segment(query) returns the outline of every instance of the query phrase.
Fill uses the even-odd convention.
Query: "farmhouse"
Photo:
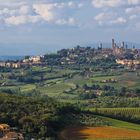
[[[6,134],[3,138],[3,140],[24,140],[23,135],[20,133],[12,132],[10,132]]]
[[[130,67],[134,66],[135,68],[139,68],[140,62],[139,60],[134,60],[122,59],[123,60],[117,59],[116,62],[118,64],[125,65]]]
[[[42,64],[42,58],[45,56],[31,56],[31,57],[23,59],[21,64],[22,66],[26,66],[35,65]]]
[[[0,67],[5,67],[6,66],[6,62],[0,62]]]
[[[10,126],[6,124],[0,124],[0,137],[3,137],[6,133],[10,132]]]
[[[12,63],[12,68],[20,68],[21,67],[21,63],[19,62],[17,63]]]
[[[30,57],[29,60],[32,62],[37,63],[41,61],[41,56],[32,56],[34,57]]]
[[[19,62],[0,62],[0,67],[14,68],[20,68],[21,67],[21,63]]]
[[[11,129],[9,125],[5,124],[0,124],[0,140],[24,140],[23,135],[20,133],[15,132],[11,132]]]
[[[102,80],[101,83],[117,83],[117,80],[115,79],[110,79],[106,80]]]

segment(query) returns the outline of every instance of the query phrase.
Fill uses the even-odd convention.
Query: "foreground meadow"
[[[67,127],[61,131],[60,130],[59,136],[61,140],[140,140],[140,125],[138,124],[131,123],[114,119],[106,117],[98,116],[93,116],[99,118],[106,122],[110,122],[110,126],[108,126],[104,125],[95,127],[96,126],[89,126],[91,127],[85,126],[75,126]]]

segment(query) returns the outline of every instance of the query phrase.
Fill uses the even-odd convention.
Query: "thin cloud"
[[[92,0],[92,3],[94,7],[98,8],[113,7],[120,7],[125,6],[123,7],[128,6],[132,6],[139,5],[140,4],[140,0]]]
[[[40,19],[40,17],[39,16],[35,16],[27,15],[28,16],[23,15],[21,16],[13,16],[5,19],[5,23],[9,25],[19,25],[29,23],[35,23],[39,21]]]
[[[128,21],[126,19],[122,17],[118,17],[117,19],[111,21],[110,23],[113,24],[118,24],[116,25],[121,24],[122,25],[126,23]]]
[[[93,7],[94,6],[97,8],[110,7],[116,7],[121,6],[125,4],[123,0],[92,0]]]
[[[76,24],[76,20],[72,17],[66,20],[67,19],[60,19],[56,20],[56,24],[61,25],[75,25]]]
[[[54,14],[52,10],[53,6],[48,4],[36,4],[32,6],[34,7],[33,8],[37,14],[41,16],[45,21],[50,21],[54,19]]]

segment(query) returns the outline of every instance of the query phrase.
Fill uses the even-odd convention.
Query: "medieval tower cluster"
[[[125,53],[125,52],[127,49],[127,43],[126,45],[123,41],[121,45],[122,46],[117,45],[114,39],[112,39],[112,45],[113,53],[116,57],[116,55],[120,55],[124,53]]]

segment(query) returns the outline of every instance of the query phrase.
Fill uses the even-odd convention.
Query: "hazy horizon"
[[[0,50],[0,56],[21,56],[32,55],[30,56],[37,55],[43,55],[47,53],[55,53],[59,50],[64,49],[76,47],[78,45],[82,46],[80,47],[85,47],[89,46],[93,48],[97,48],[98,47],[100,43],[102,43],[104,49],[105,48],[111,48],[112,46],[111,42],[95,42],[91,43],[90,42],[88,43],[82,44],[78,44],[71,46],[60,46],[54,45],[56,46],[50,46],[48,47],[44,45],[36,44],[12,44],[8,45],[10,44],[3,45],[3,49]],[[140,49],[140,43],[137,43],[125,42],[128,46],[128,48],[132,48],[133,46],[133,44],[136,48]],[[14,48],[16,49],[11,49],[11,51],[10,52],[8,51],[7,53],[7,50],[10,50],[10,48]],[[117,44],[121,44],[121,42],[116,42]],[[34,50],[31,49],[34,48]],[[1,48],[1,44],[0,46]]]

